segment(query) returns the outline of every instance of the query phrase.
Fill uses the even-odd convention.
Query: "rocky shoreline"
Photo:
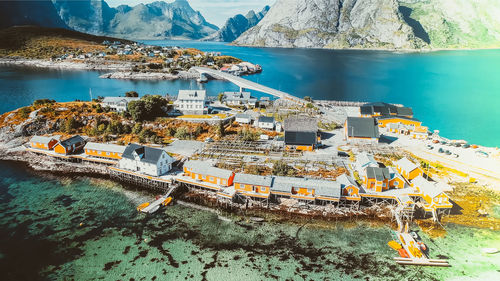
[[[10,65],[28,67],[67,70],[84,70],[107,71],[113,71],[99,76],[100,78],[107,79],[140,80],[166,80],[189,79],[195,79],[199,78],[199,74],[186,71],[181,71],[177,74],[173,74],[161,72],[135,72],[130,70],[134,67],[134,62],[98,61],[87,61],[83,62],[73,61],[60,61],[60,62],[38,59],[10,58],[0,58],[0,65]]]

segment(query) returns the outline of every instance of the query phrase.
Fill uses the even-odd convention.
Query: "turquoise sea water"
[[[419,233],[431,250],[432,257],[449,257],[452,268],[404,267],[396,265],[391,259],[396,253],[385,244],[391,239],[390,228],[386,226],[372,227],[365,223],[343,223],[329,222],[322,229],[312,222],[296,224],[272,221],[261,224],[244,223],[240,225],[219,220],[215,214],[175,205],[150,216],[139,214],[134,209],[138,205],[153,195],[127,189],[111,181],[86,178],[58,177],[34,174],[21,165],[10,162],[0,162],[0,270],[3,280],[453,280],[474,280],[483,279],[498,280],[500,264],[498,256],[487,256],[480,253],[481,247],[500,247],[500,233],[492,231],[447,225],[448,233],[445,238],[431,239],[424,234]]]
[[[396,53],[380,51],[343,51],[292,49],[253,48],[230,46],[222,43],[187,41],[146,41],[147,43],[159,45],[179,45],[185,47],[194,47],[206,51],[220,51],[224,54],[231,55],[262,65],[265,70],[260,74],[245,77],[262,84],[282,90],[301,97],[310,96],[316,99],[327,99],[357,101],[382,101],[402,104],[413,107],[416,117],[420,119],[433,130],[438,128],[443,136],[454,139],[464,139],[470,142],[490,146],[499,146],[500,132],[499,126],[500,122],[500,50],[448,51],[425,53]],[[239,89],[235,85],[222,81],[212,81],[204,85],[198,84],[194,81],[127,81],[99,79],[99,72],[89,71],[74,71],[42,70],[0,66],[0,98],[6,102],[0,104],[0,113],[30,104],[34,100],[40,98],[53,98],[60,101],[88,100],[90,87],[94,96],[121,95],[128,90],[135,90],[142,94],[175,94],[180,89],[207,88],[210,95],[216,95],[221,91]]]

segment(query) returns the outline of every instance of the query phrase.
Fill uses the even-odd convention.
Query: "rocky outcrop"
[[[271,7],[267,6],[260,12],[256,13],[252,10],[248,12],[246,16],[239,14],[227,20],[224,26],[220,30],[213,34],[203,39],[205,41],[231,42],[238,38],[244,32],[258,24],[267,13]]]
[[[37,25],[49,27],[67,28],[67,26],[58,15],[56,10],[50,0],[27,1],[23,0],[17,0],[13,1],[0,1],[0,28],[3,28],[18,25]]]
[[[236,40],[234,44],[243,45],[279,47],[334,48],[414,49],[481,47],[500,46],[500,0],[480,0],[476,1],[460,0],[327,0],[278,0],[259,24],[244,33]]]
[[[115,9],[110,8],[106,2],[102,0],[82,0],[78,1],[66,0],[52,0],[53,4],[62,20],[71,28],[78,31],[92,34],[101,35],[106,33],[110,22],[114,17],[117,12]]]

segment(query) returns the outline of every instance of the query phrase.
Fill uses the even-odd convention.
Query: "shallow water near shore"
[[[480,253],[482,247],[500,247],[500,234],[486,229],[476,229],[446,224],[448,232],[445,237],[432,239],[419,232],[431,250],[431,257],[448,257],[452,268],[404,267],[396,265],[391,259],[396,253],[385,244],[391,239],[391,229],[386,226],[373,227],[366,223],[327,223],[325,228],[313,223],[281,223],[270,221],[262,224],[252,223],[237,224],[219,220],[215,214],[174,204],[152,216],[139,215],[134,208],[139,204],[150,199],[153,195],[124,188],[119,184],[101,179],[42,176],[35,174],[20,164],[0,161],[0,269],[3,274],[2,280],[241,280],[304,280],[438,280],[489,277],[493,280],[499,277],[500,259],[495,255],[488,256]]]
[[[500,104],[500,50],[474,50],[444,51],[425,53],[400,53],[384,51],[344,50],[324,50],[257,48],[231,46],[223,43],[188,41],[144,41],[149,44],[160,45],[175,45],[198,48],[204,51],[217,51],[262,65],[263,73],[244,77],[253,81],[302,97],[309,96],[315,99],[399,103],[412,107],[416,117],[432,130],[438,129],[445,138],[464,139],[472,143],[488,146],[499,146],[500,132],[494,125],[500,123],[500,116],[497,112]],[[104,72],[71,70],[39,69],[20,67],[0,66],[0,98],[10,101],[0,105],[0,113],[31,104],[35,99],[48,98],[59,101],[90,100],[89,91],[91,87],[93,96],[118,96],[134,89],[141,94],[177,94],[179,89],[206,89],[210,95],[214,96],[223,91],[238,91],[238,87],[226,81],[211,81],[205,84],[200,84],[193,80],[157,81],[139,81],[104,79],[98,77]]]

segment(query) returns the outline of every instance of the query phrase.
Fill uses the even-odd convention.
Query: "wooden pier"
[[[108,167],[109,175],[110,173],[111,178],[115,179],[119,181],[135,185],[138,185],[152,190],[166,192],[168,191],[169,187],[173,182],[170,180],[160,178],[132,172],[114,167]]]

